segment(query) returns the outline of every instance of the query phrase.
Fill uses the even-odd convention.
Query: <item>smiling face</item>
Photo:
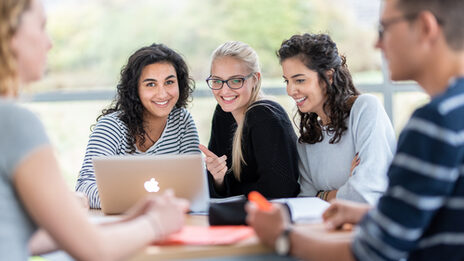
[[[177,102],[179,98],[179,89],[177,76],[175,68],[170,63],[160,62],[161,63],[156,63],[145,66],[142,71],[139,80],[138,90],[140,99],[145,109],[146,116],[158,119],[163,118],[167,118]]]
[[[17,31],[11,40],[11,48],[15,55],[18,67],[18,74],[20,82],[27,83],[37,80],[41,78],[45,70],[48,52],[52,46],[51,41],[45,29],[46,19],[44,10],[42,4],[37,0],[32,0],[30,8],[22,15],[20,25]]]
[[[319,81],[318,73],[306,67],[304,63],[298,57],[293,57],[284,60],[281,62],[283,73],[283,77],[287,85],[287,94],[294,99],[299,110],[304,113],[312,112],[323,118],[325,115],[322,108],[326,98]]]
[[[239,89],[230,89],[225,82],[221,90],[213,90],[213,93],[218,103],[224,111],[232,113],[237,120],[238,115],[243,115],[246,109],[246,106],[251,99],[253,87],[256,85],[256,79],[254,75],[244,81],[243,87]],[[220,57],[213,61],[211,69],[211,79],[227,80],[233,78],[244,78],[251,73],[250,72],[245,63],[233,57]]]

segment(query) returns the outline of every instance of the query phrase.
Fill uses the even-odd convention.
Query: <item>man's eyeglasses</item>
[[[408,14],[400,16],[395,17],[381,21],[380,22],[378,26],[378,36],[379,40],[383,39],[384,32],[388,29],[388,27],[399,22],[404,21],[411,21],[415,19],[418,15],[418,13],[411,13],[413,14]]]
[[[223,88],[224,83],[226,83],[230,89],[239,89],[243,87],[245,81],[253,75],[255,73],[250,73],[250,74],[244,77],[237,77],[231,78],[227,80],[223,80],[216,78],[212,78],[210,75],[210,77],[206,79],[206,81],[209,87],[213,90],[219,90]]]
[[[388,28],[390,26],[399,22],[404,21],[411,21],[415,19],[416,19],[419,14],[420,13],[410,13],[412,14],[408,14],[400,16],[395,17],[381,21],[380,22],[378,26],[378,36],[379,40],[382,40],[385,32]],[[444,24],[443,20],[435,16],[436,20],[439,25],[443,25]]]

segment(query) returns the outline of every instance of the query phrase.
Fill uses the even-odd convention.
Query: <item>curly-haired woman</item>
[[[317,196],[328,201],[335,197],[374,204],[386,188],[387,184],[386,172],[396,147],[395,135],[389,119],[380,103],[374,96],[366,94],[361,95],[354,85],[344,57],[339,55],[337,46],[328,35],[322,34],[293,35],[290,39],[284,41],[277,53],[283,70],[283,77],[287,86],[287,94],[294,99],[298,108],[300,137],[298,144],[301,193],[300,196]]]
[[[131,55],[126,66],[122,68],[120,81],[117,87],[118,95],[110,108],[104,110],[98,118],[88,143],[85,157],[76,186],[76,190],[85,193],[89,199],[90,208],[100,208],[100,202],[91,158],[106,155],[145,154],[157,155],[162,154],[175,154],[200,153],[198,133],[194,122],[189,112],[185,109],[194,88],[194,82],[189,76],[188,67],[180,55],[163,44],[153,44],[153,45],[141,48]]]

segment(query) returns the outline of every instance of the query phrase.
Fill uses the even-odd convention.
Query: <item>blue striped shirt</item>
[[[76,191],[84,192],[89,197],[89,204],[91,208],[100,208],[100,201],[96,184],[92,159],[94,157],[112,155],[125,155],[130,154],[131,147],[128,129],[125,123],[118,118],[119,111],[104,116],[98,121],[91,135],[88,143],[84,160],[76,185]],[[192,117],[188,111],[182,108],[174,108],[169,115],[166,126],[161,136],[156,143],[145,152],[141,152],[136,150],[135,154],[149,154],[153,155],[174,154],[201,153],[198,147],[199,143],[199,139],[196,127]]]
[[[454,81],[443,94],[432,98],[431,102],[415,111],[399,138],[398,149],[388,173],[390,183],[386,193],[379,201],[378,206],[367,214],[356,231],[352,249],[355,256],[358,260],[397,260],[401,259],[416,260],[464,260],[464,77]]]

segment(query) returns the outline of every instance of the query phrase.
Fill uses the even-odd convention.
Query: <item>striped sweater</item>
[[[104,116],[98,121],[91,135],[88,143],[84,160],[76,185],[76,191],[80,191],[86,194],[89,199],[89,204],[91,208],[100,208],[100,201],[95,180],[94,170],[92,162],[92,158],[100,156],[115,155],[125,155],[130,154],[130,147],[128,129],[125,123],[120,120],[118,116],[119,112],[115,112]],[[149,154],[153,155],[172,154],[200,153],[198,146],[199,144],[199,139],[196,127],[192,117],[188,111],[182,108],[174,108],[168,117],[166,126],[161,136],[157,142],[145,152],[141,152],[136,150],[135,154]]]
[[[370,211],[362,221],[356,231],[352,249],[355,256],[358,260],[397,260],[401,259],[416,260],[464,260],[464,78],[454,80],[445,93],[432,98],[431,102],[415,111],[399,138],[398,149],[388,173],[390,184],[385,195],[381,197],[377,207]]]

